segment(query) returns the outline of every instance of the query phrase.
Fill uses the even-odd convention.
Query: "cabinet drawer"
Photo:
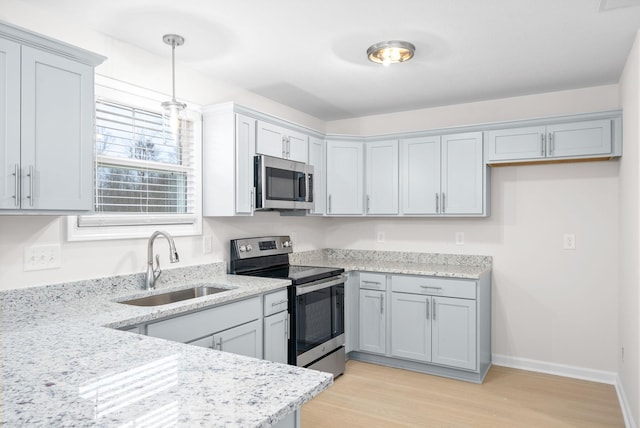
[[[154,323],[147,325],[147,335],[185,343],[213,333],[255,320],[260,317],[261,307],[260,296],[249,299],[224,305]]]
[[[382,290],[386,290],[386,274],[373,273],[363,272],[360,275],[360,286],[359,288],[363,289]]]
[[[288,302],[287,289],[265,295],[264,300],[264,316],[268,316],[282,311],[287,310]]]
[[[415,276],[397,276],[393,275],[391,283],[392,291],[408,293],[461,298],[472,299],[476,299],[476,282],[472,280],[449,279]]]

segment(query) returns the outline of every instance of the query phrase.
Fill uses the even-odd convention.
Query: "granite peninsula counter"
[[[255,359],[121,331],[115,329],[227,302],[286,287],[290,281],[225,275],[225,263],[164,271],[157,288],[177,288],[207,282],[233,289],[228,292],[156,307],[139,307],[120,304],[118,300],[148,294],[140,291],[143,280],[142,274],[4,291],[0,293],[2,300],[2,422],[4,426],[165,426],[270,427],[332,384],[331,374]]]

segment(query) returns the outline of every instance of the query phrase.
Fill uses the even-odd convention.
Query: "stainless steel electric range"
[[[293,243],[289,236],[269,236],[230,240],[230,274],[290,279],[292,283],[288,290],[289,304],[288,309],[290,317],[288,356],[289,364],[330,372],[337,376],[343,373],[345,365],[344,332],[344,269],[340,268],[290,265],[288,256],[293,250]]]

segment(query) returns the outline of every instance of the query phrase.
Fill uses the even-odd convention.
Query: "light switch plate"
[[[45,245],[36,245],[25,248],[24,253],[24,271],[30,271],[61,268],[61,249],[60,244],[47,244]]]
[[[464,232],[456,232],[455,237],[455,241],[456,245],[464,245]]]

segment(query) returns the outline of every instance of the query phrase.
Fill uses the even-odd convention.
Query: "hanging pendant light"
[[[175,97],[175,48],[184,44],[184,39],[182,36],[174,34],[167,34],[163,36],[163,42],[171,46],[172,48],[172,99],[161,104],[167,113],[170,119],[171,128],[175,131],[178,127],[180,113],[186,108],[186,104],[178,102]]]
[[[367,56],[370,61],[381,64],[385,66],[410,60],[414,56],[415,50],[415,46],[409,42],[396,40],[378,42],[367,49]]]

